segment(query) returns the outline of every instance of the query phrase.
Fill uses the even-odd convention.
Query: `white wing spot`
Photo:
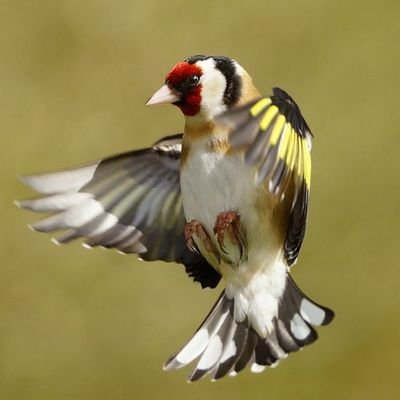
[[[231,340],[224,351],[221,358],[220,363],[223,363],[235,355],[237,351],[237,348],[235,342],[232,340]]]
[[[265,365],[261,365],[256,363],[253,363],[251,366],[251,372],[256,373],[260,373],[264,371],[266,367]]]
[[[299,340],[303,340],[307,338],[310,333],[310,329],[306,324],[298,313],[295,313],[290,323],[290,327],[291,331],[295,337]]]
[[[208,330],[204,329],[200,329],[193,337],[190,341],[179,353],[176,357],[177,361],[182,364],[187,364],[191,362],[203,352],[207,346],[209,338]]]
[[[205,370],[213,367],[218,360],[222,352],[223,348],[221,338],[216,334],[211,340],[207,348],[199,362],[197,366],[198,369]]]
[[[308,300],[304,298],[303,298],[301,302],[300,309],[301,316],[308,322],[315,325],[321,325],[323,322],[325,318],[325,314],[324,310],[314,304]]]

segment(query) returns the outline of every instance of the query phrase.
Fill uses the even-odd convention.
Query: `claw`
[[[235,245],[242,243],[239,237],[240,215],[234,211],[226,211],[217,215],[215,225],[213,230],[215,235],[217,236],[217,240],[221,248],[224,249],[224,243],[225,233],[227,229],[231,227],[233,232],[232,239]]]
[[[215,253],[216,250],[208,234],[201,223],[196,220],[192,220],[185,225],[184,234],[187,247],[193,252],[199,253],[199,250],[193,238],[194,234],[202,242],[204,246],[207,251]]]
[[[185,224],[184,231],[184,235],[186,244],[190,251],[197,253],[199,253],[199,252],[194,242],[193,237],[193,236],[196,232],[196,225],[200,223],[199,222],[195,220],[193,220],[188,223]]]
[[[224,259],[228,262],[235,265],[242,261],[247,257],[246,248],[246,243],[243,230],[241,227],[240,216],[236,211],[226,211],[217,215],[215,225],[213,230],[220,248],[220,249],[225,255]]]

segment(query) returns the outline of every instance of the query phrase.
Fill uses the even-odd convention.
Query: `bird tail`
[[[318,337],[313,325],[317,326],[329,324],[334,317],[333,311],[314,302],[302,293],[289,275],[287,275],[286,285],[278,307],[278,313],[272,322],[272,328],[264,339],[252,327],[247,318],[240,322],[234,320],[234,299],[229,299],[223,291],[209,314],[192,337],[182,349],[168,359],[164,365],[164,370],[178,369],[198,359],[197,364],[187,381],[196,381],[210,373],[213,381],[228,375],[236,375],[249,364],[252,372],[261,372],[268,366],[273,367],[290,353],[298,350],[305,346],[314,342]]]

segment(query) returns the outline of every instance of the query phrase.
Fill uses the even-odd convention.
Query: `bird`
[[[275,366],[291,352],[295,352],[318,339],[315,327],[330,323],[335,316],[332,310],[315,302],[301,291],[290,274],[298,258],[305,234],[311,179],[311,150],[313,135],[298,106],[291,96],[281,88],[275,87],[270,95],[261,95],[251,77],[237,61],[225,56],[194,55],[178,62],[168,73],[161,88],[147,101],[146,105],[171,104],[179,108],[184,117],[184,132],[164,137],[148,148],[131,151],[55,172],[21,176],[22,182],[42,196],[16,202],[19,207],[48,215],[30,226],[35,232],[57,232],[54,242],[61,245],[80,238],[86,247],[113,248],[124,254],[136,254],[144,261],[158,260],[182,264],[188,276],[205,288],[216,288],[222,280],[224,288],[208,315],[188,341],[165,362],[164,369],[171,370],[195,364],[187,380],[191,382],[207,376],[214,380],[236,375],[247,367],[256,374]]]

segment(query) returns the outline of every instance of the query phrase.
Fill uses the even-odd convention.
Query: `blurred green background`
[[[398,159],[400,116],[398,109],[400,82],[400,1],[299,1],[156,1],[52,0],[28,1],[4,0],[0,2],[0,73],[1,175],[0,388],[0,399],[211,399],[367,399],[400,399],[399,368],[399,279],[398,253],[400,188]],[[197,53],[234,56],[251,74],[259,88],[269,95],[272,86],[282,86],[298,101],[315,135],[313,154],[313,183],[309,227],[300,260],[293,272],[297,283],[314,299],[335,309],[338,316],[331,326],[319,329],[320,341],[260,376],[246,372],[237,377],[214,383],[207,381],[189,385],[184,382],[189,370],[163,372],[160,365],[190,336],[209,309],[220,291],[203,291],[188,279],[180,266],[158,263],[146,264],[131,256],[122,256],[113,251],[85,250],[78,243],[63,247],[53,246],[46,236],[32,233],[25,226],[37,217],[15,208],[11,201],[33,195],[17,181],[16,174],[51,170],[150,144],[163,135],[180,131],[183,122],[179,111],[171,107],[146,108],[143,103],[160,86],[168,70],[180,59]]]

